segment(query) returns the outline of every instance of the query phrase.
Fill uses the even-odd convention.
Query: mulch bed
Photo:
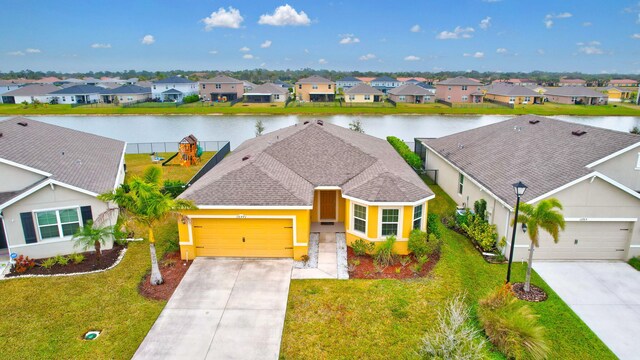
[[[101,250],[100,263],[96,263],[96,255],[94,251],[81,253],[85,258],[81,263],[77,264],[70,262],[65,266],[57,264],[48,269],[38,266],[42,261],[47,259],[35,259],[36,266],[21,273],[17,273],[11,268],[11,272],[5,275],[7,277],[12,277],[28,275],[44,275],[67,274],[84,273],[93,271],[106,269],[112,266],[116,261],[125,246],[116,245],[114,244],[113,248],[108,250]]]
[[[422,270],[418,273],[414,273],[411,269],[413,265],[418,262],[411,256],[411,260],[404,268],[398,260],[394,265],[386,267],[382,272],[377,272],[377,271],[374,265],[374,259],[370,256],[356,256],[351,247],[347,247],[348,263],[351,264],[352,260],[356,260],[361,261],[359,265],[354,268],[356,269],[348,274],[351,279],[410,279],[424,277],[428,275],[440,258],[440,253],[433,254],[423,266]],[[400,269],[398,273],[396,269]]]
[[[173,252],[171,253],[167,253],[159,263],[161,273],[165,283],[158,285],[151,285],[149,280],[150,274],[148,274],[142,279],[138,289],[140,294],[147,298],[155,300],[169,300],[193,261],[186,262],[180,259],[180,252]]]
[[[524,287],[525,283],[513,283],[512,290],[516,297],[522,300],[532,302],[541,302],[546,300],[548,296],[545,291],[536,285],[530,284],[530,292],[525,292]]]

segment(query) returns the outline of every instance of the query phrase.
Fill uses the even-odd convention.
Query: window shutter
[[[36,243],[37,241],[35,227],[32,213],[28,212],[20,214],[23,230],[25,241],[27,244]]]
[[[92,211],[91,206],[82,206],[81,209],[80,207],[83,224],[83,226],[86,226],[88,221],[92,221],[93,220],[92,215]]]

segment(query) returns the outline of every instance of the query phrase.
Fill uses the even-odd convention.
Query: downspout
[[[5,223],[3,214],[0,213],[0,222],[2,222],[2,224],[5,240],[7,244],[7,250],[10,256],[11,252],[12,253],[10,248],[10,244],[6,228],[6,223]]]

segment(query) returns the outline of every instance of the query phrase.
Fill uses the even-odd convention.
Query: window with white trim
[[[459,173],[458,190],[458,194],[462,194],[463,193],[464,181],[464,175],[461,173]]]
[[[79,208],[71,208],[69,209],[64,209],[43,211],[35,212],[36,221],[40,240],[45,240],[71,236],[75,233],[80,226],[80,220],[81,218]]]
[[[314,84],[312,85],[312,89],[316,90],[317,88],[318,90],[318,85]]]
[[[421,229],[422,220],[423,216],[423,211],[424,205],[420,204],[422,205],[416,206],[414,207],[413,212],[413,229]]]
[[[354,101],[355,99],[355,95],[349,95],[349,99],[350,101]]]
[[[353,229],[362,233],[366,233],[367,208],[365,206],[354,204],[353,209]]]
[[[221,84],[215,84],[215,89],[221,89]]]
[[[381,226],[381,235],[384,236],[398,235],[399,215],[399,209],[382,209]]]
[[[364,100],[369,101],[370,99],[370,95],[364,95]]]

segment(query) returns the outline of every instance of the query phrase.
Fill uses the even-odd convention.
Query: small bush
[[[415,274],[417,274],[421,272],[423,268],[423,266],[418,263],[414,263],[410,268],[411,271]]]
[[[436,237],[433,233],[428,236],[428,241],[426,242],[426,246],[425,250],[426,250],[425,256],[431,256],[441,251],[442,241],[441,239]]]
[[[438,238],[441,238],[440,222],[438,216],[435,214],[429,213],[427,219],[427,232],[434,235]]]
[[[74,253],[68,256],[69,260],[75,264],[79,264],[83,262],[85,258],[86,257],[82,254]]]
[[[55,259],[56,263],[62,266],[66,266],[69,262],[69,259],[66,257],[61,255],[57,255],[54,259]]]
[[[27,256],[25,256],[21,255],[16,258],[14,266],[14,271],[17,273],[23,273],[32,268],[36,265],[35,261]]]
[[[306,254],[305,254],[300,257],[300,261],[302,261],[305,265],[310,259],[310,257]]]
[[[424,255],[426,255],[427,251],[427,233],[418,229],[413,229],[410,233],[408,241],[408,250],[413,253],[416,259]]]
[[[392,136],[388,136],[387,140],[404,159],[411,166],[415,169],[420,169],[422,166],[422,161],[420,157],[410,149],[406,143],[400,139],[396,137]]]
[[[53,266],[57,264],[57,259],[54,257],[50,258],[48,258],[42,261],[39,266],[43,268],[48,269],[52,268]]]
[[[633,257],[628,261],[629,265],[630,265],[636,269],[636,270],[640,271],[640,257]]]
[[[180,180],[165,180],[163,184],[163,186],[162,193],[167,194],[169,194],[172,198],[176,198],[179,195],[186,189],[185,187],[186,183]]]
[[[474,209],[475,215],[480,217],[483,221],[486,217],[486,211],[487,205],[486,200],[482,199],[481,199],[474,202]]]
[[[408,256],[404,256],[400,257],[399,261],[402,267],[406,267],[411,261],[411,258]]]
[[[353,251],[356,256],[363,256],[369,254],[373,252],[375,248],[375,246],[373,243],[363,239],[356,239],[351,245]]]
[[[484,359],[483,353],[485,346],[485,342],[478,331],[473,328],[469,323],[470,313],[464,302],[464,296],[457,296],[448,302],[445,308],[439,312],[436,328],[424,336],[419,354],[424,359],[461,359],[465,360]]]
[[[168,238],[166,242],[166,252],[172,253],[170,252],[176,252],[180,251],[179,239],[175,238]]]
[[[196,102],[200,100],[199,95],[195,94],[191,94],[193,95],[190,95],[183,97],[183,103],[191,103]]]
[[[377,248],[374,257],[375,261],[382,266],[386,267],[391,265],[395,262],[396,254],[393,248],[396,241],[396,236],[387,236],[386,240]]]
[[[496,226],[485,221],[478,216],[472,216],[468,224],[462,224],[461,227],[484,251],[490,251],[495,248],[498,235]]]

